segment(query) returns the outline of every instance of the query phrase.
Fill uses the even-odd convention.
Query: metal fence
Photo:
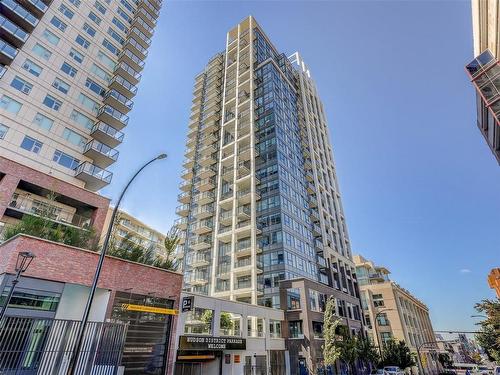
[[[80,325],[79,321],[32,318],[18,317],[5,317],[0,324],[0,375],[32,375],[65,374],[67,370],[76,342],[76,336]],[[123,324],[115,323],[89,322],[86,326],[83,343],[76,367],[76,374],[81,375],[116,375],[121,358],[127,326]]]

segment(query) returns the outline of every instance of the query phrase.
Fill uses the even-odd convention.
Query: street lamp
[[[390,308],[386,308],[388,309],[383,309],[379,311],[375,314],[375,318],[373,324],[373,325],[375,329],[375,334],[377,338],[378,343],[379,351],[380,358],[382,358],[382,348],[381,337],[379,337],[378,328],[377,330],[378,321],[378,317],[379,315],[388,311],[394,311],[394,309]]]
[[[15,270],[16,274],[14,280],[12,280],[12,285],[10,289],[9,293],[2,307],[0,314],[0,322],[1,322],[6,312],[8,306],[13,295],[14,290],[19,281],[21,274],[25,272],[28,268],[32,261],[35,256],[33,253],[25,251],[18,253]]]
[[[90,292],[85,308],[82,320],[77,333],[75,347],[68,368],[67,375],[75,375],[77,361],[83,342],[84,333],[89,317],[91,308],[102,267],[108,247],[119,206],[128,188],[138,175],[148,166],[156,160],[166,159],[167,155],[163,153],[144,164],[132,177],[128,182],[122,191],[112,213],[112,214],[98,262],[95,273]]]

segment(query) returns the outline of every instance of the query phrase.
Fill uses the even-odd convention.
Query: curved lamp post
[[[14,280],[12,280],[12,285],[10,289],[9,293],[2,307],[0,314],[0,323],[1,323],[14,292],[14,290],[19,281],[21,274],[25,272],[28,268],[35,256],[32,252],[23,251],[25,252],[19,252],[16,263],[16,269],[15,267],[16,274]]]
[[[128,182],[122,191],[112,213],[112,214],[98,262],[90,292],[85,308],[83,316],[76,338],[76,343],[68,368],[67,375],[76,375],[76,366],[79,354],[82,346],[85,329],[89,318],[91,307],[94,297],[102,267],[108,247],[118,209],[124,195],[131,184],[140,173],[148,166],[157,160],[165,159],[167,155],[163,153],[144,164],[132,177]]]
[[[380,358],[382,359],[382,340],[380,336],[379,338],[378,327],[377,329],[378,323],[378,319],[379,315],[388,311],[393,311],[395,310],[391,308],[387,308],[379,311],[375,314],[375,318],[373,324],[378,343],[379,351]]]

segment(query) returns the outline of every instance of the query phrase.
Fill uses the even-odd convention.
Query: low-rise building
[[[500,298],[500,268],[493,268],[488,276],[488,283],[490,287],[490,288],[494,289],[498,298]]]
[[[354,259],[360,292],[361,301],[369,336],[376,346],[383,348],[386,342],[393,339],[405,342],[414,353],[420,352],[420,366],[426,367],[426,371],[431,373],[437,371],[437,360],[435,353],[435,336],[429,314],[429,310],[427,306],[408,291],[393,281],[389,279],[390,271],[385,267],[379,266],[357,254]]]
[[[260,374],[289,375],[288,356],[285,350],[285,340],[282,336],[282,330],[284,318],[284,311],[235,301],[231,301],[198,294],[183,292],[181,296],[181,305],[175,342],[177,351],[176,358],[175,375],[220,374],[224,375],[241,374]]]
[[[75,336],[80,324],[99,256],[99,253],[24,235],[18,235],[0,244],[0,295],[3,303],[10,290],[16,271],[16,261],[19,251],[30,251],[36,256],[18,283],[8,306],[0,337],[0,373],[21,371],[40,374],[65,373],[76,343]],[[79,366],[80,373],[116,373],[116,367],[122,367],[125,375],[151,373],[168,375],[172,373],[173,347],[176,325],[175,315],[170,315],[179,303],[182,278],[181,274],[112,257],[106,256],[91,311],[80,359]]]

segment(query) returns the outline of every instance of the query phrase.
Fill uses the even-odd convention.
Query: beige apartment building
[[[376,265],[371,261],[366,259],[359,255],[353,257],[355,263],[361,301],[369,336],[377,347],[383,347],[386,342],[393,339],[405,342],[410,349],[416,353],[418,348],[421,352],[420,365],[426,367],[427,372],[434,373],[437,369],[437,362],[433,352],[434,348],[435,336],[429,314],[429,310],[427,306],[408,291],[393,281],[389,279],[390,271],[385,267]]]
[[[119,243],[126,238],[147,249],[151,248],[159,255],[164,254],[165,249],[164,245],[165,235],[149,226],[123,210],[118,210],[112,234],[112,241]],[[109,207],[106,218],[103,231],[101,235],[101,242],[103,241],[109,226],[111,223],[111,218],[113,210],[113,207]]]
[[[500,69],[498,62],[500,50],[500,20],[499,16],[500,4],[497,0],[471,0],[473,32],[474,54],[475,58],[465,67],[476,90],[477,120],[477,125],[483,135],[496,159],[500,164],[500,130],[499,126],[500,114],[500,84],[498,80]]]
[[[26,213],[37,215],[48,206],[53,206],[51,217],[55,222],[82,228],[103,226],[108,204],[106,199],[92,194],[110,183],[113,175],[108,169],[117,159],[119,154],[117,148],[123,140],[133,102],[162,4],[162,0],[1,0],[0,7],[0,220],[2,225],[18,219]]]

